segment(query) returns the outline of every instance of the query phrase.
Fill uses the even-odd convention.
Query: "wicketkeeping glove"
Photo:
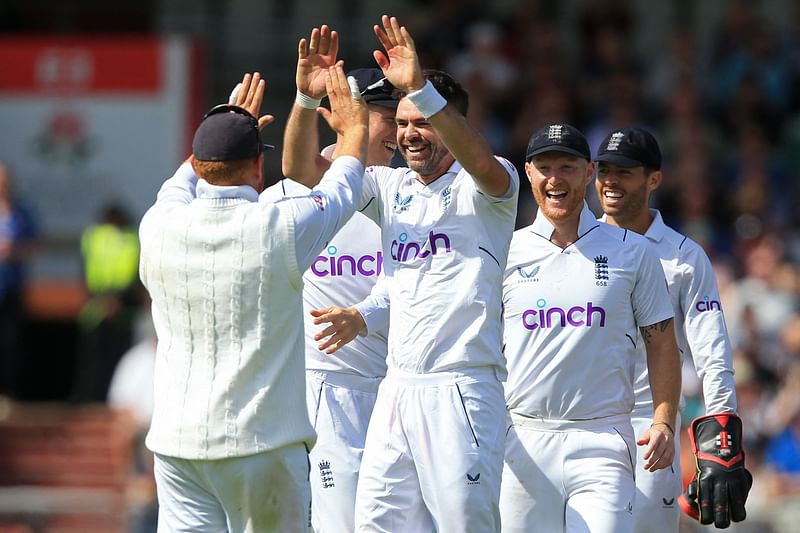
[[[718,528],[728,528],[731,521],[740,522],[746,518],[745,503],[752,484],[752,476],[745,466],[745,456],[742,444],[742,421],[736,414],[718,414],[698,417],[692,423],[689,429],[689,435],[696,461],[696,473],[686,490],[679,498],[679,503],[683,511],[704,524],[713,524]]]

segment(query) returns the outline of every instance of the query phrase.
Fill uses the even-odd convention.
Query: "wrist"
[[[303,93],[298,89],[296,93],[295,104],[302,108],[315,110],[321,103],[321,99],[313,98]]]
[[[659,421],[657,422],[653,422],[650,427],[659,426],[665,427],[674,438],[675,435],[675,431],[672,425],[671,425],[667,422],[663,421]]]
[[[426,81],[425,85],[421,89],[407,93],[406,97],[418,109],[425,119],[427,119],[439,112],[446,107],[447,102],[435,88],[430,81]]]

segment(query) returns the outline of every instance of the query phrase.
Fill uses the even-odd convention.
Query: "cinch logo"
[[[720,302],[716,300],[712,300],[706,295],[703,300],[697,302],[695,307],[698,312],[715,311],[713,310],[721,311],[721,306]]]
[[[382,254],[379,250],[373,255],[364,255],[356,258],[350,255],[337,255],[337,247],[331,244],[327,249],[328,256],[320,255],[315,259],[310,268],[313,273],[319,277],[333,277],[347,275],[376,276],[380,275],[382,268]]]
[[[451,253],[451,244],[448,235],[444,233],[435,233],[431,231],[428,236],[427,241],[423,243],[407,242],[408,236],[405,232],[400,234],[397,239],[393,240],[391,244],[391,258],[396,261],[403,262],[412,261],[418,258],[424,259],[430,255],[435,255],[438,253]]]
[[[547,329],[559,326],[563,328],[569,325],[575,327],[591,327],[599,321],[599,327],[604,327],[606,314],[605,310],[601,307],[595,306],[589,301],[585,307],[575,306],[567,310],[557,307],[547,308],[547,301],[540,298],[536,303],[537,309],[528,309],[522,315],[522,324],[528,330]]]

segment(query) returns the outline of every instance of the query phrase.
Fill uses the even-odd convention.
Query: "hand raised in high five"
[[[298,90],[306,96],[316,99],[322,99],[326,94],[326,76],[329,68],[342,63],[336,59],[338,53],[339,43],[338,33],[329,29],[328,25],[323,25],[319,28],[313,28],[309,39],[301,38],[298,47],[298,58],[296,74],[296,85]]]
[[[366,160],[368,133],[368,109],[360,94],[358,87],[354,79],[347,80],[341,63],[328,69],[326,79],[326,89],[331,109],[320,107],[316,110],[340,137],[337,143],[336,155],[351,155],[358,158],[363,164]]]
[[[259,72],[252,73],[245,73],[241,82],[233,90],[229,98],[229,103],[236,105],[245,109],[258,119],[259,130],[273,121],[274,117],[268,114],[260,116],[261,107],[266,84]]]
[[[383,15],[382,20],[383,29],[377,25],[373,26],[374,32],[386,53],[377,50],[373,51],[373,56],[386,77],[395,87],[407,93],[420,89],[425,85],[425,81],[414,42],[410,35],[404,26],[400,26],[396,18]]]

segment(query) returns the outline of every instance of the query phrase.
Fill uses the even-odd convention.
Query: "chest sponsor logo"
[[[393,208],[396,213],[404,212],[408,210],[411,203],[413,199],[413,194],[403,197],[398,191],[395,195]]]
[[[529,330],[575,327],[605,327],[606,312],[602,306],[596,306],[590,301],[584,306],[578,305],[565,309],[557,306],[549,307],[545,299],[539,299],[536,303],[536,308],[528,309],[522,313],[522,321],[523,327]]]
[[[695,308],[698,312],[717,311],[721,311],[721,305],[719,301],[710,299],[710,297],[706,296],[695,304]]]
[[[433,255],[450,253],[452,250],[449,236],[445,233],[436,233],[431,230],[426,241],[421,243],[409,241],[407,233],[403,232],[395,239],[391,242],[391,258],[396,261],[401,262],[408,262],[418,259],[423,259]]]
[[[340,254],[336,246],[330,245],[327,249],[327,255],[319,255],[312,263],[310,269],[313,274],[318,277],[330,277],[351,276],[374,277],[380,275],[382,268],[382,252],[377,251],[373,254],[367,254],[357,257],[346,254]]]

